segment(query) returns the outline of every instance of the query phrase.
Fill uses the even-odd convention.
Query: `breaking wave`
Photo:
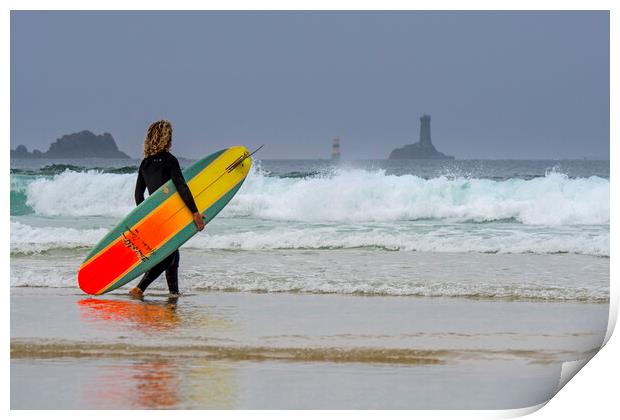
[[[522,224],[555,226],[570,225],[608,225],[610,218],[609,180],[594,176],[586,178],[570,178],[562,173],[550,172],[543,177],[525,180],[521,179],[496,180],[459,177],[455,178],[441,177],[426,179],[412,175],[387,175],[384,170],[373,171],[350,169],[297,177],[272,177],[257,169],[252,172],[240,191],[222,213],[222,217],[247,217],[265,220],[307,222],[391,222],[433,219],[461,222],[489,222],[510,219]],[[134,174],[105,173],[98,171],[77,172],[65,169],[62,173],[47,177],[37,177],[19,181],[21,185],[11,185],[11,215],[18,215],[28,211],[44,216],[95,216],[124,217],[133,207]]]

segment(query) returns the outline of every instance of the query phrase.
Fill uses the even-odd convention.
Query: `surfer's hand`
[[[197,212],[193,213],[193,219],[195,224],[196,224],[198,231],[202,231],[204,229],[205,225],[203,218],[203,216],[200,212]]]

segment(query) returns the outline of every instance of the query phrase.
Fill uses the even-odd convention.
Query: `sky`
[[[536,159],[609,158],[610,128],[609,13],[604,11],[498,12],[289,12],[139,11],[49,12],[11,11],[11,149],[20,144],[45,151],[53,141],[63,135],[84,130],[112,133],[120,149],[136,158],[141,156],[145,131],[151,122],[166,118],[173,123],[173,154],[193,159],[239,143],[253,149],[264,143],[261,159],[313,159],[330,157],[332,138],[340,137],[343,159],[385,159],[394,148],[418,141],[420,115],[431,114],[432,140],[438,150],[462,159]]]

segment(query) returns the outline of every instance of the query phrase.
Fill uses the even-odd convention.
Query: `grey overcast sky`
[[[11,12],[11,148],[21,144],[44,151],[59,136],[87,129],[99,134],[110,131],[122,151],[140,158],[145,130],[150,122],[166,117],[174,126],[174,154],[194,159],[229,145],[244,144],[253,148],[265,142],[262,158],[329,158],[332,137],[341,137],[343,157],[353,159],[386,158],[392,149],[418,140],[419,118],[424,112],[432,115],[432,140],[439,151],[461,158],[609,158],[609,12],[266,12],[36,12]]]

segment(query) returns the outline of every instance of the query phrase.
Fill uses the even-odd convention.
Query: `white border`
[[[1,39],[0,52],[8,61],[10,44],[10,10],[73,10],[197,10],[207,8],[213,10],[358,10],[566,10],[610,10],[611,42],[611,139],[618,139],[618,85],[613,77],[618,73],[618,2],[601,0],[579,1],[524,0],[520,1],[404,1],[400,0],[364,1],[321,0],[296,2],[236,0],[220,3],[179,0],[168,2],[157,0],[146,3],[127,0],[92,1],[84,2],[64,0],[53,2],[39,0],[3,1],[4,11],[0,26]],[[617,357],[620,347],[617,337],[612,337],[602,351],[543,409],[536,412],[533,417],[571,419],[594,415],[594,418],[611,418],[617,411],[617,381],[620,364]],[[535,408],[520,410],[486,411],[389,411],[378,412],[334,411],[321,413],[322,416],[332,416],[340,418],[417,417],[430,418],[501,418],[518,416],[532,412]],[[9,187],[10,91],[9,65],[6,61],[2,68],[2,132],[5,144],[2,159],[4,166],[2,192],[4,198],[9,197]],[[8,412],[10,405],[10,321],[10,293],[5,288],[4,331],[5,380],[2,386],[4,407]],[[232,418],[245,417],[274,419],[295,417],[314,418],[318,413],[300,411],[290,412],[280,411],[232,412],[210,412],[205,415]],[[611,296],[610,327],[615,325],[618,309],[617,267],[615,263],[618,232],[616,224],[611,222]],[[54,418],[80,416],[106,417],[113,413],[90,411],[86,413],[78,411],[10,411],[11,416],[28,418],[43,415]],[[618,195],[614,191],[616,172],[613,164],[618,161],[618,147],[610,140],[611,178],[611,215],[618,214]],[[4,283],[8,290],[10,270],[9,244],[6,238],[3,243]],[[113,415],[145,416],[158,418],[169,416],[170,412],[131,412],[115,411]],[[9,206],[1,206],[5,238],[9,232]],[[175,412],[174,415],[204,417],[204,412]]]

